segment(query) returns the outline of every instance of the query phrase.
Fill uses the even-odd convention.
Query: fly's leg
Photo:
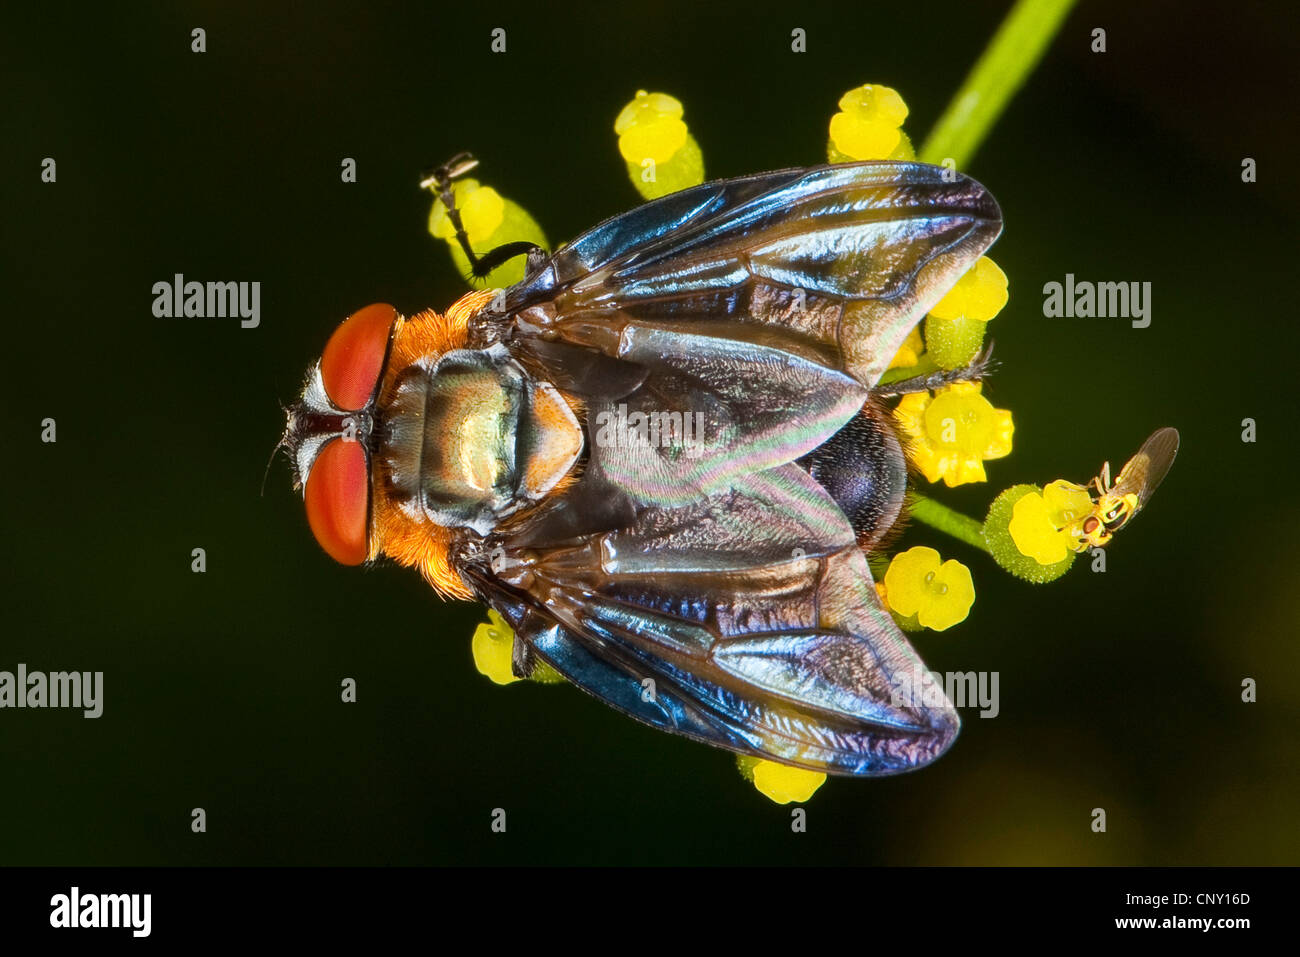
[[[513,258],[522,255],[526,256],[526,273],[530,275],[546,261],[548,253],[540,247],[527,241],[513,242],[494,248],[481,257],[472,249],[458,209],[456,208],[452,186],[453,181],[476,167],[479,161],[468,153],[459,153],[441,166],[428,173],[421,179],[420,186],[432,190],[443,205],[453,226],[456,238],[470,264],[473,278],[483,279],[494,269]]]
[[[525,679],[531,677],[536,669],[538,659],[531,646],[518,635],[515,635],[512,650],[512,674],[517,678]]]
[[[1095,487],[1099,496],[1107,494],[1111,491],[1113,484],[1111,478],[1109,460],[1103,464],[1100,474],[1094,478],[1090,484]]]
[[[895,397],[906,394],[933,390],[952,383],[981,381],[992,369],[992,357],[993,345],[991,341],[983,352],[967,365],[956,370],[938,370],[931,373],[899,380],[876,386],[872,391],[873,396],[883,398]]]

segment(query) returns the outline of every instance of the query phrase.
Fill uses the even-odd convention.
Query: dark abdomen
[[[800,464],[825,488],[848,518],[864,551],[872,551],[898,521],[906,492],[907,464],[889,411],[868,401],[857,415],[821,446],[799,460]]]

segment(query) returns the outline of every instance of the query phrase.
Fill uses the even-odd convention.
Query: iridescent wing
[[[1152,434],[1138,451],[1123,467],[1112,490],[1116,494],[1137,493],[1139,508],[1145,504],[1169,472],[1177,453],[1179,444],[1179,434],[1175,428],[1165,427]]]
[[[603,223],[555,252],[544,269],[507,291],[505,315],[516,317],[516,328],[524,338],[542,334],[616,354],[623,327],[685,329],[707,336],[769,342],[848,372],[868,388],[877,381],[916,322],[999,235],[1002,213],[982,185],[955,172],[924,164],[882,161],[790,170],[709,183],[659,199]]]
[[[704,414],[703,430],[689,456],[674,447],[628,446],[598,462],[612,481],[645,499],[670,503],[723,489],[734,477],[791,462],[820,445],[854,415],[915,324],[994,240],[1002,228],[1000,212],[989,192],[969,178],[924,164],[876,162],[777,172],[708,184],[659,199],[596,227],[552,255],[546,266],[507,292],[504,312],[485,316],[484,339],[504,339],[517,357],[534,362],[544,376],[587,399],[592,420],[648,413]]]
[[[582,484],[548,508],[570,515],[563,527],[543,520],[483,543],[492,565],[466,555],[457,563],[474,588],[507,619],[527,648],[580,687],[626,714],[655,727],[733,751],[836,774],[883,775],[916,768],[938,758],[959,732],[958,716],[876,596],[867,564],[847,520],[824,490],[794,463],[739,479],[729,490],[685,506],[641,508],[628,526],[594,533],[582,527],[620,524],[600,507],[580,500],[609,503],[612,490]],[[564,535],[548,545],[538,539]]]
[[[911,328],[998,235],[1002,221],[994,199],[974,181],[920,164],[881,162],[787,171],[709,184],[670,196],[606,222],[561,249],[474,327],[472,345],[504,344],[530,371],[585,399],[588,458],[580,482],[487,540],[464,544],[456,564],[470,584],[512,624],[522,644],[521,662],[535,654],[586,690],[642,722],[728,749],[838,774],[883,775],[924,765],[944,751],[958,732],[958,716],[880,602],[848,518],[796,460],[821,445],[858,412]],[[625,442],[622,426],[603,436],[599,423],[620,417],[699,417],[695,441]]]

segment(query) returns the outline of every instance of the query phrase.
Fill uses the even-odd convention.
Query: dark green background
[[[1112,547],[1104,576],[1082,564],[1052,587],[1022,585],[958,542],[912,533],[972,566],[979,597],[966,624],[916,642],[933,669],[999,671],[1002,715],[989,721],[968,712],[959,742],[937,765],[896,780],[829,782],[809,805],[808,834],[736,776],[730,756],[638,726],[569,687],[494,686],[474,671],[468,643],[482,608],[441,602],[411,571],[336,567],[313,543],[282,460],[258,492],[286,402],[337,321],[359,305],[386,299],[405,311],[446,306],[463,291],[443,246],[428,237],[417,171],[464,148],[482,157],[482,177],[529,209],[557,242],[637,202],[616,152],[611,120],[638,87],[680,96],[712,177],[819,162],[839,94],[865,81],[894,85],[912,107],[906,127],[920,143],[1009,5],[955,2],[908,4],[603,4],[563,14],[539,4],[166,6],[6,15],[3,167],[7,449],[0,669],[104,670],[105,715],[92,722],[71,711],[0,711],[0,862],[102,864],[532,862],[1296,863],[1299,705],[1294,263],[1297,226],[1294,13],[1281,22],[1261,4],[1082,3],[969,168],[1001,201],[1007,227],[993,254],[1011,279],[1011,303],[992,327],[1002,365],[987,394],[1016,415],[1015,453],[989,467],[990,483],[938,496],[975,514],[1007,484],[1090,477],[1104,458],[1123,459],[1158,425],[1177,425],[1184,440],[1178,463],[1149,510]],[[1041,317],[1042,285],[1070,271],[1080,278],[1153,282],[1153,324]],[[179,272],[193,279],[262,281],[262,324],[153,318],[151,285]],[[508,54],[489,53],[489,30],[508,29]],[[1108,53],[1088,52],[1092,27],[1108,28]],[[788,52],[792,27],[808,30],[808,54]],[[358,160],[359,183],[340,184],[340,159]],[[1259,160],[1259,184],[1240,182],[1242,157]],[[359,703],[338,702],[343,677],[359,681]],[[42,157],[57,158],[58,184],[39,182]],[[58,419],[57,445],[38,441],[43,417]],[[208,833],[190,833],[190,808],[207,809]],[[489,832],[491,808],[508,810],[508,833]],[[1243,677],[1259,681],[1259,703],[1240,702]],[[207,54],[189,52],[193,26],[207,29]],[[207,549],[207,574],[189,572],[193,547]],[[1108,833],[1090,832],[1092,808],[1108,810]],[[1258,419],[1259,442],[1239,440],[1245,416]]]

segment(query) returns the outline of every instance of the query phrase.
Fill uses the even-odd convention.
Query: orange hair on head
[[[385,554],[404,566],[416,568],[436,591],[444,598],[473,599],[473,593],[453,568],[450,561],[450,547],[457,535],[457,530],[446,528],[425,519],[412,518],[396,505],[381,498],[376,498],[372,515],[371,546],[370,559]]]
[[[428,309],[401,321],[395,333],[386,374],[385,392],[395,382],[397,375],[417,360],[439,356],[450,351],[466,347],[468,343],[468,321],[495,297],[495,290],[479,290],[468,293],[455,302],[444,315]]]
[[[426,519],[413,517],[381,495],[376,495],[372,506],[370,559],[386,555],[403,565],[416,568],[440,595],[451,598],[470,599],[474,595],[450,564],[450,547],[461,532],[440,526]],[[384,400],[390,400],[400,374],[417,361],[436,357],[468,345],[468,321],[494,298],[495,290],[480,290],[464,295],[443,314],[428,309],[400,322],[394,335],[383,388]]]

